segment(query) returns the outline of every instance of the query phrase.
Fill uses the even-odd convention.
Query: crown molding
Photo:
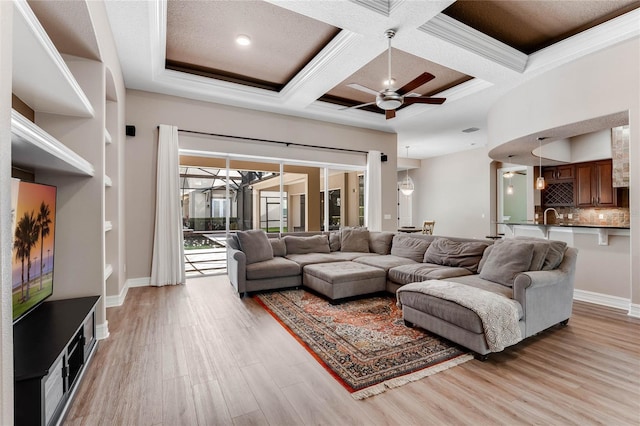
[[[285,101],[290,98],[310,80],[319,75],[326,67],[329,63],[335,59],[346,49],[356,42],[360,38],[358,34],[346,30],[342,30],[336,37],[297,74],[280,92],[281,98]]]
[[[387,17],[389,17],[392,8],[392,4],[393,0],[349,0],[351,2]]]
[[[418,29],[428,34],[432,35],[441,39],[520,73],[524,71],[526,67],[528,59],[527,55],[505,44],[446,15],[441,13],[419,27]]]

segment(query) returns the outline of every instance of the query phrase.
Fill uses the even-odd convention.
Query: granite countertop
[[[583,228],[591,228],[622,229],[630,229],[630,226],[615,226],[596,224],[592,224],[552,223],[545,224],[534,221],[523,221],[519,222],[496,222],[496,224],[501,225],[512,225],[535,226],[560,227]]]

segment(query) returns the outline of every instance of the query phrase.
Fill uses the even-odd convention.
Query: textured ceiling
[[[514,48],[526,54],[530,54],[634,9],[640,7],[639,0],[576,0],[572,1],[526,0],[511,1],[499,0],[462,0],[454,3],[442,12],[447,15]]]
[[[148,0],[144,1],[105,1],[127,87],[203,101],[397,133],[397,155],[406,156],[406,145],[412,158],[425,158],[484,146],[488,144],[487,115],[492,104],[514,88],[540,75],[594,53],[640,36],[640,9],[628,0],[587,1],[571,0],[541,1],[454,2],[450,0],[411,1],[387,0],[269,0],[265,2]],[[360,109],[347,109],[326,100],[328,94],[360,103],[372,100],[367,93],[347,92],[345,84],[356,83],[378,90],[385,75],[387,41],[384,32],[394,28],[392,74],[400,87],[423,72],[432,72],[436,79],[416,91],[448,98],[444,105],[412,105],[399,109],[395,118],[386,121],[383,115]],[[483,29],[471,21],[467,24],[444,14],[450,6],[467,7],[468,3],[490,17],[500,16]],[[540,47],[512,47],[499,39],[503,33],[518,35],[534,31],[535,46],[552,45],[532,54],[524,53]],[[172,59],[198,66],[210,76],[211,69],[227,76],[214,78],[166,69],[167,61]],[[250,49],[241,50],[228,45],[238,32],[247,33],[255,40]],[[261,7],[272,11],[249,17]],[[256,80],[269,83],[263,87],[251,86]],[[462,129],[477,127],[477,132],[463,134]],[[229,9],[226,16],[213,11],[221,8]],[[634,9],[612,19],[614,14]],[[599,24],[587,32],[584,27]],[[557,41],[577,31],[577,35]],[[580,17],[578,22],[566,19]],[[499,13],[500,7],[509,9]]]
[[[279,90],[297,74],[338,33],[339,29],[321,22],[262,1],[189,1],[169,0],[167,6],[167,25],[166,52],[167,68],[274,90]],[[234,39],[239,35],[248,35],[252,42],[250,46],[239,46]]]

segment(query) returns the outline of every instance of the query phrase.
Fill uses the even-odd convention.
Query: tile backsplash
[[[630,208],[587,208],[565,207],[556,207],[557,212],[563,215],[563,219],[557,219],[552,212],[547,212],[547,224],[554,224],[561,223],[565,224],[586,225],[596,225],[609,226],[630,227]],[[543,221],[542,215],[544,210],[540,206],[536,206],[535,211],[539,216],[539,222]],[[570,213],[572,215],[572,219],[567,218]],[[602,214],[602,219],[599,218]]]

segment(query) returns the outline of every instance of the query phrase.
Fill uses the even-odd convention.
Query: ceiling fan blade
[[[395,110],[387,110],[386,109],[385,114],[387,120],[390,119],[395,118],[396,114]]]
[[[435,78],[435,76],[427,72],[424,72],[413,80],[398,90],[397,91],[398,94],[402,95],[406,93],[410,92],[425,84]]]
[[[360,91],[376,96],[380,93],[379,92],[369,88],[356,83],[349,83],[351,84],[347,84],[347,86]]]
[[[421,97],[405,97],[403,103],[406,104],[414,104],[418,103],[427,104],[434,104],[438,105],[443,104],[446,100],[446,98]]]
[[[366,103],[353,106],[348,107],[340,108],[340,110],[344,110],[355,109],[375,104],[375,102],[368,102],[370,103]]]

